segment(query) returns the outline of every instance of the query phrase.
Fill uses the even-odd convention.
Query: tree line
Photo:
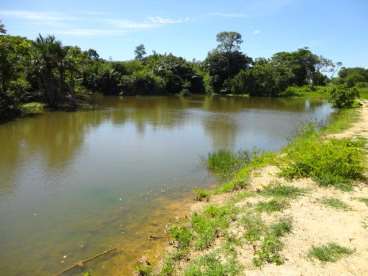
[[[189,61],[171,54],[161,54],[154,52],[148,56],[143,43],[135,48],[135,59],[126,61],[114,61],[102,59],[95,49],[83,50],[76,46],[65,46],[53,36],[39,36],[36,40],[31,40],[18,36],[7,35],[4,25],[0,23],[0,92],[0,119],[4,121],[20,114],[20,107],[23,103],[38,102],[46,104],[49,108],[73,110],[87,103],[93,93],[101,93],[105,95],[136,95],[213,94],[245,94],[251,96],[283,96],[288,87],[295,87],[323,85],[328,83],[341,65],[316,54],[306,47],[292,52],[278,52],[270,58],[251,58],[241,51],[242,37],[238,32],[222,32],[217,35],[218,46],[209,52],[203,61]],[[338,82],[351,86],[368,83],[368,71],[363,68],[342,68],[339,73]]]

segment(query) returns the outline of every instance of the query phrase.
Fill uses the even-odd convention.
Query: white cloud
[[[14,18],[23,21],[27,21],[26,24],[41,24],[49,28],[46,32],[49,32],[52,28],[52,33],[75,36],[96,36],[117,35],[121,35],[130,31],[135,31],[144,30],[161,27],[167,25],[180,24],[190,21],[189,17],[181,18],[172,18],[156,16],[152,16],[141,20],[133,20],[118,18],[106,19],[95,17],[102,14],[100,12],[90,11],[78,12],[70,15],[56,12],[42,12],[18,10],[0,10],[0,16],[6,18]],[[45,32],[45,29],[40,31]]]

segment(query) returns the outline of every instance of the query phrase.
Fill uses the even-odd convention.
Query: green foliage
[[[337,83],[342,84],[344,84],[349,87],[352,87],[359,84],[360,83],[368,82],[368,69],[357,67],[349,68],[343,67],[339,72],[339,78],[337,79]]]
[[[325,141],[321,141],[317,133],[314,129],[306,129],[302,135],[294,140],[293,144],[288,147],[287,151],[287,166],[283,166],[281,175],[292,179],[293,178],[310,177],[316,181],[322,186],[333,186],[342,189],[351,189],[351,180],[363,179],[364,163],[364,155],[362,149],[363,145],[361,141],[355,141],[348,139],[332,139]]]
[[[257,250],[253,259],[253,262],[255,266],[259,267],[266,263],[275,263],[276,265],[280,265],[284,263],[284,258],[279,254],[283,247],[283,243],[281,242],[279,238],[271,233],[268,233],[264,238],[262,242],[259,250]]]
[[[193,191],[195,195],[195,200],[200,201],[205,201],[203,200],[209,201],[210,196],[210,192],[207,190],[198,188]]]
[[[162,276],[169,276],[173,274],[175,267],[175,263],[172,257],[170,256],[169,256],[165,258],[160,272],[159,275]]]
[[[322,262],[335,262],[344,257],[350,255],[354,252],[354,250],[341,246],[335,243],[328,243],[328,244],[316,247],[314,246],[311,248],[308,254],[308,257],[317,259],[321,261]]]
[[[306,190],[304,189],[292,186],[283,185],[277,184],[273,184],[275,185],[270,185],[264,188],[260,193],[261,195],[268,196],[269,196],[292,199],[305,194]]]
[[[270,232],[277,237],[282,237],[286,235],[284,234],[288,234],[291,232],[292,228],[292,222],[291,218],[283,218],[278,221],[278,222],[271,225],[270,228]]]
[[[213,252],[199,257],[189,264],[189,265],[185,271],[184,276],[205,276],[209,275],[213,276],[217,276],[230,275],[228,276],[237,275],[240,271],[240,266],[236,263],[234,259],[224,261],[220,259],[218,252]]]
[[[353,106],[355,99],[359,97],[359,93],[357,89],[355,87],[339,86],[335,86],[331,89],[330,93],[329,100],[335,108],[349,108]]]
[[[352,209],[347,204],[340,200],[339,199],[330,197],[331,198],[322,198],[320,202],[324,205],[333,208],[347,211],[350,210]]]
[[[236,212],[234,207],[226,205],[218,207],[218,206],[211,205],[205,209],[203,213],[199,214],[195,213],[192,215],[191,222],[194,233],[193,234],[196,239],[195,246],[199,249],[204,249],[208,247],[219,233],[223,230],[227,228],[229,224]]]
[[[188,247],[189,246],[192,239],[192,234],[191,230],[186,227],[179,226],[175,226],[171,228],[170,228],[169,232],[171,237],[175,239],[177,241],[179,250],[180,249],[184,249]]]
[[[42,114],[44,111],[44,105],[43,103],[35,102],[31,102],[26,104],[21,105],[21,110],[23,114],[27,115]]]
[[[288,202],[284,199],[271,199],[273,200],[265,201],[264,201],[257,203],[255,207],[256,211],[261,212],[271,213],[274,212],[279,212],[283,210],[289,206]]]
[[[248,153],[244,151],[242,152],[234,153],[230,151],[222,150],[212,153],[208,154],[207,165],[208,169],[217,175],[223,177],[229,177],[235,172],[241,168],[241,167],[250,162],[250,157]]]
[[[262,236],[266,230],[267,229],[265,224],[262,220],[260,216],[257,214],[247,213],[241,220],[241,225],[244,227],[245,231],[245,239],[250,242],[253,242],[261,239]]]

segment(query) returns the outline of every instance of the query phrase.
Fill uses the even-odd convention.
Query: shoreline
[[[351,250],[352,257],[348,256],[339,261],[326,264],[322,261],[311,261],[307,252],[300,252],[300,248],[306,250],[306,244],[310,247],[317,246],[321,241],[314,239],[315,245],[307,242],[302,236],[308,237],[320,223],[319,218],[328,219],[337,217],[341,220],[347,219],[346,215],[336,214],[328,208],[321,210],[320,203],[320,194],[324,197],[331,197],[342,198],[357,214],[354,218],[363,222],[364,204],[355,198],[368,198],[368,187],[361,181],[355,181],[351,192],[341,191],[333,187],[322,187],[313,180],[307,177],[295,179],[286,179],[280,175],[280,160],[287,154],[288,148],[293,147],[294,141],[276,154],[267,154],[238,171],[231,181],[208,191],[209,196],[204,197],[205,201],[192,202],[189,209],[192,218],[188,217],[180,223],[171,225],[177,230],[181,228],[181,232],[169,230],[172,238],[158,265],[152,265],[144,258],[140,260],[137,270],[139,275],[200,275],[195,272],[204,271],[220,270],[228,275],[240,275],[244,273],[252,275],[278,275],[285,273],[301,273],[308,275],[318,275],[331,272],[340,273],[348,272],[352,269],[360,273],[368,273],[361,258],[356,252],[359,244],[354,243],[355,248]],[[259,257],[259,252],[265,237],[253,242],[244,241],[244,225],[240,228],[238,221],[245,218],[239,218],[239,212],[230,215],[231,219],[223,225],[215,225],[214,234],[205,246],[198,246],[198,234],[193,227],[193,216],[204,216],[210,207],[223,211],[226,218],[227,208],[247,208],[251,206],[257,206],[263,198],[262,191],[274,185],[278,183],[306,191],[299,200],[295,199],[287,202],[287,207],[283,208],[275,213],[271,212],[260,213],[260,218],[268,223],[275,223],[275,219],[291,218],[293,224],[304,217],[318,222],[309,228],[305,225],[293,225],[293,230],[278,239],[281,255],[275,254],[280,261],[269,259],[259,266],[254,265],[254,256]],[[317,134],[325,141],[338,138],[353,139],[357,137],[368,138],[366,126],[368,119],[368,104],[365,100],[360,108],[341,110],[325,128]],[[360,240],[361,244],[368,246],[361,239],[365,229],[359,229],[360,236],[348,238]],[[354,258],[354,267],[346,268],[346,260]],[[323,226],[318,232],[326,239],[334,233],[323,233]],[[187,240],[183,239],[183,229],[189,230]],[[344,230],[337,220],[334,227]],[[308,217],[307,208],[316,212]],[[244,182],[244,186],[237,186],[237,182]],[[297,252],[290,250],[296,246]],[[217,261],[218,266],[213,267]],[[354,227],[358,227],[355,222]]]

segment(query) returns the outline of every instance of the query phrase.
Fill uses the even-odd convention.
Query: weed
[[[207,163],[208,169],[217,175],[223,177],[230,177],[235,171],[239,170],[242,166],[250,162],[250,157],[248,153],[244,151],[236,153],[229,151],[225,150],[221,150],[210,154],[209,153]]]
[[[191,263],[189,265],[185,271],[184,276],[205,276],[209,275],[213,276],[217,276],[230,275],[228,276],[237,275],[240,271],[240,267],[233,257],[228,260],[222,261],[219,256],[221,254],[218,252],[213,252],[206,255],[201,256],[196,259]]]
[[[331,198],[323,198],[319,201],[324,205],[333,208],[347,211],[352,209],[347,205],[347,204],[340,200],[339,199],[330,197]]]
[[[362,179],[364,168],[364,154],[362,148],[364,144],[360,141],[354,141],[350,139],[332,139],[322,142],[316,130],[310,127],[304,131],[304,134],[298,138],[288,147],[287,151],[288,165],[283,167],[280,175],[290,178],[310,177],[323,186],[333,186],[345,190],[351,190],[351,180]]]
[[[241,219],[241,223],[245,229],[245,239],[250,242],[253,242],[261,239],[262,236],[266,230],[266,226],[259,215],[249,213]]]
[[[161,276],[169,276],[173,274],[175,266],[174,258],[171,256],[167,256],[169,257],[166,257],[163,263],[161,270],[159,274]]]
[[[354,252],[354,250],[341,246],[335,243],[328,243],[328,244],[316,247],[313,246],[310,250],[308,254],[308,257],[317,259],[323,262],[335,262],[345,256],[350,255]]]
[[[175,227],[171,227],[169,231],[171,237],[175,239],[177,241],[179,250],[180,249],[187,248],[189,245],[192,239],[192,234],[191,230],[185,227],[179,226],[173,226]]]
[[[255,266],[259,267],[266,263],[274,263],[278,265],[282,264],[284,261],[283,257],[279,254],[282,249],[283,245],[281,241],[280,241],[278,237],[271,233],[270,233],[265,236],[263,241],[262,242],[259,250],[257,250],[253,259],[253,262]]]
[[[268,213],[277,212],[284,210],[289,205],[287,201],[286,200],[276,199],[271,199],[273,200],[265,201],[264,201],[257,203],[255,207],[256,211],[260,212],[264,212]]]
[[[202,189],[198,188],[200,189],[196,189],[193,191],[195,195],[195,200],[200,201],[205,201],[203,200],[209,201],[210,196],[210,192],[208,190]]]
[[[277,237],[282,237],[286,234],[290,233],[292,229],[292,222],[291,218],[281,218],[279,222],[275,223],[270,226],[270,232]]]
[[[298,187],[275,184],[265,187],[260,193],[265,196],[270,196],[282,198],[296,198],[296,197],[304,195],[306,191],[305,189],[298,188]]]

